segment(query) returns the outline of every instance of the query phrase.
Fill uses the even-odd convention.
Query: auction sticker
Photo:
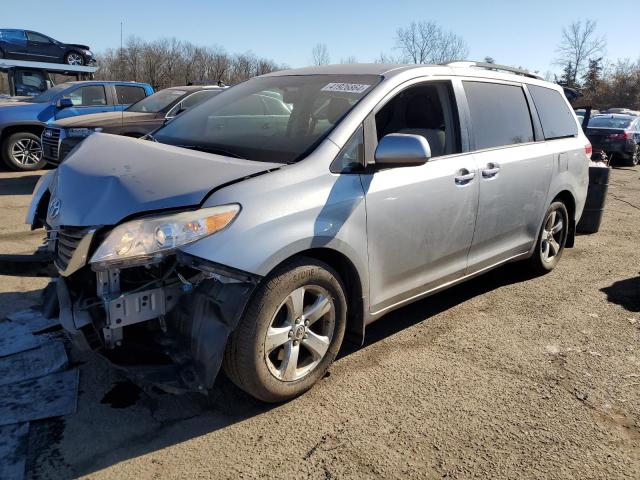
[[[321,89],[321,91],[340,92],[360,94],[367,90],[371,85],[364,84],[342,83],[330,83]]]

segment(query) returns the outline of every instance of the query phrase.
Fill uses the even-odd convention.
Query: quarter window
[[[532,142],[534,139],[533,128],[529,108],[522,87],[510,85],[470,81],[463,81],[464,88],[469,106],[476,150]]]
[[[123,85],[117,85],[115,86],[117,97],[117,101],[119,105],[127,105],[135,103],[142,99],[146,97],[146,92],[142,87]]]
[[[74,106],[88,107],[93,106],[100,106],[107,105],[106,97],[104,87],[100,85],[92,85],[78,88],[75,90],[64,96],[64,98],[70,98]]]
[[[360,126],[340,152],[332,164],[330,170],[334,173],[348,173],[361,171],[364,165],[364,138],[363,127]]]
[[[555,90],[543,87],[532,85],[528,85],[528,89],[534,101],[542,127],[545,139],[548,140],[559,138],[576,136],[578,131],[574,116],[565,99],[561,93]]]

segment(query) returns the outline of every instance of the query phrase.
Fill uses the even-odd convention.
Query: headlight
[[[92,264],[97,264],[136,258],[147,258],[165,254],[179,247],[206,237],[222,230],[228,226],[240,212],[240,204],[231,204],[171,215],[153,217],[127,222],[114,228],[103,242],[90,260]]]
[[[98,127],[96,128],[69,128],[66,132],[68,137],[86,137],[90,135],[95,132],[101,132],[102,128]]]

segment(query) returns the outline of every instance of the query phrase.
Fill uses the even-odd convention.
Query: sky
[[[310,64],[312,47],[318,43],[326,43],[332,64],[351,56],[362,62],[373,62],[381,53],[394,54],[396,29],[417,21],[434,21],[462,36],[469,46],[469,59],[481,60],[486,56],[492,56],[498,63],[523,67],[542,73],[561,70],[553,63],[563,27],[576,20],[590,18],[597,19],[599,34],[606,34],[608,44],[606,55],[611,59],[626,58],[640,59],[640,48],[634,33],[638,23],[638,15],[625,15],[620,8],[603,8],[602,1],[586,0],[579,1],[461,0],[430,1],[426,0],[313,1],[307,0],[251,1],[235,0],[129,1],[115,0],[79,4],[77,0],[31,1],[26,15],[23,9],[15,8],[16,0],[0,0],[0,28],[20,28],[36,30],[64,42],[89,44],[95,53],[120,44],[120,23],[123,22],[124,36],[134,35],[148,41],[163,37],[174,37],[201,45],[220,46],[230,53],[250,52],[296,68]]]

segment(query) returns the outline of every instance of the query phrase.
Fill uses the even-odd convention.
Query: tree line
[[[172,86],[199,83],[232,85],[252,77],[287,68],[286,65],[278,64],[270,59],[259,57],[250,52],[238,54],[230,54],[220,47],[199,46],[189,42],[180,41],[174,38],[165,38],[153,41],[145,41],[136,37],[130,37],[122,48],[108,50],[98,55],[98,70],[95,75],[98,80],[122,80],[147,82],[156,90]]]
[[[179,85],[202,83],[231,85],[255,76],[287,68],[288,66],[251,53],[229,54],[221,47],[207,47],[171,38],[147,41],[131,36],[121,48],[107,50],[98,56],[99,68],[96,77],[100,79],[143,81],[158,89]],[[599,109],[616,106],[640,110],[640,60],[620,59],[612,62],[605,57],[606,37],[597,33],[597,22],[591,20],[573,22],[562,30],[554,63],[563,70],[559,76],[547,72],[547,79],[568,87],[575,88],[584,94],[574,104],[589,105]],[[467,59],[469,52],[468,45],[462,36],[431,21],[413,22],[396,30],[395,45],[391,51],[382,53],[372,61],[384,63],[438,64]],[[332,62],[326,43],[318,43],[312,48],[309,63],[313,65],[325,65]],[[340,58],[339,63],[359,63],[355,56]],[[488,55],[484,60],[494,64],[494,59]]]

